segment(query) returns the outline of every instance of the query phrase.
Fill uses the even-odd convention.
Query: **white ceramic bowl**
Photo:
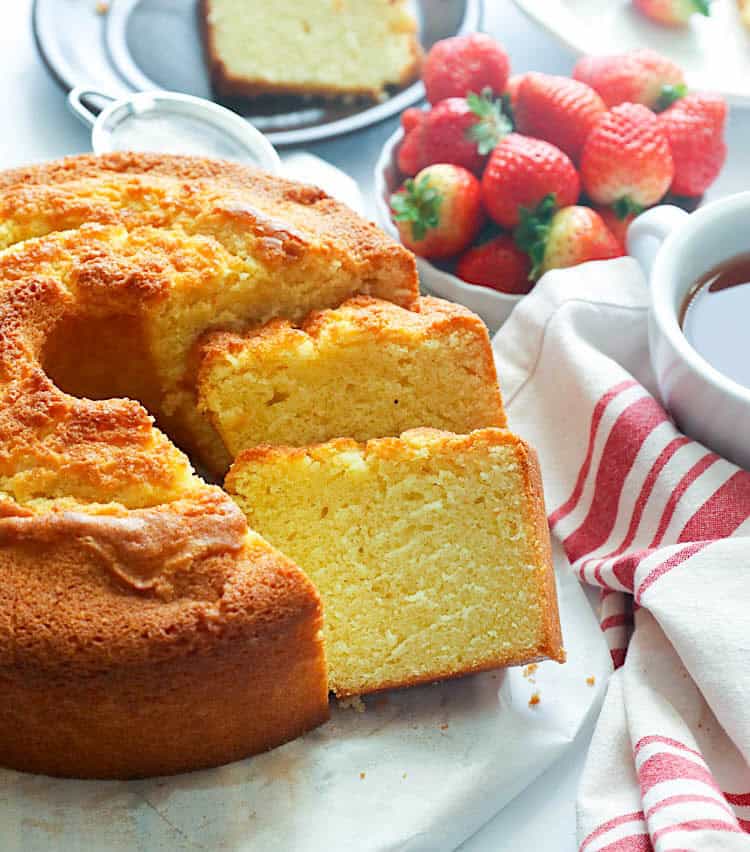
[[[523,296],[506,294],[486,287],[465,282],[456,276],[436,267],[426,259],[417,257],[421,286],[429,293],[467,306],[482,318],[492,332],[496,331],[503,323]],[[403,131],[400,127],[385,143],[375,166],[375,200],[379,226],[398,239],[398,232],[391,219],[389,201],[391,194],[400,186],[400,177],[396,162],[397,149],[403,138]]]

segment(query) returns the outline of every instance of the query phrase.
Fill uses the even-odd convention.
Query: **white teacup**
[[[691,214],[671,205],[655,207],[638,217],[629,228],[627,239],[628,252],[639,260],[650,280],[649,344],[651,360],[663,402],[681,430],[742,467],[750,468],[750,390],[724,375],[710,364],[690,345],[680,326],[681,311],[692,285],[713,268],[732,257],[750,252],[750,192],[744,192],[712,203]]]

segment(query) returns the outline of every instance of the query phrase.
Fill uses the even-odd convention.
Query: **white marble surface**
[[[29,22],[31,0],[5,0],[0,5],[0,78],[3,82],[3,116],[0,134],[0,168],[89,150],[88,131],[68,113],[62,93],[46,71],[35,50]],[[575,848],[575,795],[593,725],[587,724],[564,758],[460,848],[464,852],[499,852],[532,849],[536,852],[573,852]],[[553,73],[570,73],[575,57],[523,17],[509,0],[486,0],[485,28],[503,41],[510,54],[514,71],[541,70]],[[311,151],[344,169],[358,181],[367,199],[372,186],[372,165],[382,144],[396,124],[395,119],[361,132],[310,146]],[[750,111],[734,110],[729,117],[728,138],[730,153],[726,167],[707,197],[714,198],[750,187]]]

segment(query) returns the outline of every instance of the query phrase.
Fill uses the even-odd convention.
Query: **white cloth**
[[[615,668],[586,764],[578,801],[579,852],[646,852],[650,850],[750,850],[750,682],[750,475],[679,433],[654,395],[654,382],[648,359],[646,285],[635,261],[625,258],[548,274],[493,340],[512,427],[538,447],[552,532],[581,581],[602,588],[601,627],[607,637]]]

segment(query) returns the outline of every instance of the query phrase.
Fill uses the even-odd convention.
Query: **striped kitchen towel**
[[[647,334],[648,291],[639,268],[630,257],[549,273],[517,309],[493,341],[511,426],[537,447],[541,462],[551,529],[580,580],[601,590],[601,626],[609,641],[614,670],[591,746],[578,797],[579,852],[750,850],[750,475],[679,432],[659,402],[649,361]]]

